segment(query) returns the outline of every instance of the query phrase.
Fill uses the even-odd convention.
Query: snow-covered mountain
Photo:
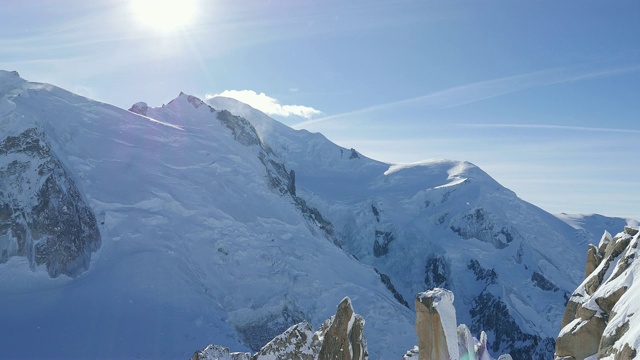
[[[261,136],[295,173],[297,192],[332,222],[340,246],[364,263],[373,266],[393,285],[394,293],[401,303],[426,288],[445,287],[456,293],[456,305],[460,322],[468,324],[475,335],[485,329],[489,335],[490,350],[495,354],[510,352],[514,358],[550,358],[553,350],[553,339],[566,302],[572,290],[571,284],[579,283],[583,274],[584,255],[578,250],[601,235],[553,216],[520,199],[473,164],[453,161],[435,161],[406,165],[389,165],[366,158],[353,149],[347,150],[330,143],[320,135],[289,129],[256,110],[232,99],[216,97],[207,101],[215,108],[226,109],[249,120]],[[606,229],[614,229],[618,222],[612,221]]]
[[[2,213],[0,240],[3,249],[15,249],[22,242],[14,230],[5,227],[8,206],[10,218],[29,216],[28,210],[47,203],[64,205],[54,192],[39,201],[18,188],[29,188],[12,174],[14,164],[32,164],[22,172],[30,176],[31,193],[44,186],[53,173],[56,180],[66,174],[94,215],[102,246],[92,256],[89,271],[50,278],[46,266],[19,252],[10,252],[0,265],[0,333],[3,337],[2,356],[10,358],[188,358],[194,350],[213,341],[241,350],[256,349],[294,323],[305,320],[316,326],[335,312],[335,304],[348,295],[363,316],[380,319],[368,329],[378,342],[372,352],[384,358],[400,354],[413,343],[413,313],[398,303],[373,268],[364,265],[334,244],[330,224],[301,198],[296,196],[293,175],[261,140],[250,123],[227,112],[214,110],[195,98],[183,94],[162,108],[147,108],[147,117],[87,99],[49,85],[26,82],[13,73],[1,72],[0,77],[0,133],[4,144],[33,133],[53,161],[28,151],[13,152],[0,158]],[[46,222],[63,226],[57,232],[70,236],[75,227],[66,225],[64,212],[48,211],[59,216]],[[29,241],[36,245],[54,240],[48,235],[28,230]],[[60,166],[41,174],[36,167],[48,161]],[[70,180],[61,193],[74,194]],[[17,205],[4,199],[21,199]],[[78,218],[80,201],[73,210]]]
[[[602,237],[597,247],[591,243],[588,247],[587,261],[584,280],[573,293],[567,305],[556,347],[556,359],[636,359],[640,348],[640,289],[639,280],[634,280],[640,276],[640,268],[638,243],[640,234],[638,227],[625,227],[624,231],[613,237],[607,232]]]
[[[408,165],[391,165],[369,159],[355,150],[338,147],[319,134],[296,131],[243,104],[230,99],[214,98],[205,103],[184,93],[160,108],[137,102],[129,111],[75,95],[51,85],[28,82],[11,72],[0,72],[0,331],[3,337],[3,355],[11,358],[46,357],[188,358],[193,350],[214,342],[241,351],[255,350],[293,324],[305,320],[315,327],[335,312],[335,304],[347,295],[367,322],[366,332],[371,358],[398,358],[415,344],[414,315],[407,300],[426,288],[445,287],[455,291],[458,317],[474,334],[486,330],[490,351],[520,358],[550,358],[568,295],[583,279],[585,237],[579,230],[521,199],[471,163],[442,160]]]
[[[603,233],[608,232],[614,232],[627,226],[634,227],[640,226],[640,222],[633,219],[613,217],[609,217],[598,214],[569,214],[564,213],[560,214],[556,214],[556,216],[577,230],[584,238],[589,243],[597,243],[601,238]]]

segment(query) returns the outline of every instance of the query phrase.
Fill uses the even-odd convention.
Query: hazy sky
[[[51,83],[92,98],[127,108],[139,100],[156,107],[176,97],[180,91],[202,97],[222,93],[249,101],[288,125],[321,133],[344,147],[353,147],[369,157],[393,163],[445,158],[472,161],[521,197],[551,212],[594,213],[640,219],[640,1],[446,0],[437,1],[251,0],[195,0],[195,15],[179,28],[167,28],[180,14],[175,10],[166,28],[158,25],[152,9],[117,0],[68,1],[4,0],[0,14],[0,69],[16,70],[27,80]]]

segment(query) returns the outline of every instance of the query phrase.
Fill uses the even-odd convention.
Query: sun
[[[136,19],[143,25],[157,31],[166,32],[170,32],[187,26],[191,24],[195,18],[197,7],[197,0],[131,0],[131,9]]]

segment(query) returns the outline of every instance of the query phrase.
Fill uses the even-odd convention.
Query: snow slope
[[[319,134],[296,131],[243,104],[228,99],[212,98],[208,104],[183,93],[165,106],[155,108],[139,102],[128,111],[81,97],[50,85],[26,82],[13,73],[0,71],[0,137],[19,135],[30,129],[37,129],[94,213],[102,240],[100,248],[92,255],[90,269],[73,279],[63,276],[51,279],[41,266],[32,271],[25,257],[13,256],[0,266],[0,332],[3,337],[3,356],[18,358],[30,357],[185,358],[206,344],[217,343],[242,351],[255,350],[294,323],[306,320],[316,327],[333,312],[339,300],[348,295],[367,322],[365,330],[371,358],[398,358],[415,343],[414,315],[405,300],[426,289],[443,286],[455,292],[459,322],[468,324],[474,334],[486,330],[493,353],[509,352],[516,358],[549,358],[567,295],[583,280],[585,239],[571,226],[519,198],[471,163],[442,160],[396,166],[369,159],[353,149],[340,148]]]
[[[248,106],[231,99],[217,97],[206,101],[214,107],[227,109],[246,118],[253,124],[260,135],[296,174],[297,191],[332,222],[340,245],[363,263],[373,266],[388,278],[401,303],[427,288],[442,287],[455,291],[459,322],[468,324],[475,335],[484,329],[488,332],[490,349],[494,353],[510,353],[516,358],[551,358],[553,351],[553,344],[568,295],[582,279],[584,258],[581,250],[591,238],[552,215],[520,199],[473,164],[458,161],[434,160],[414,164],[392,165],[369,159],[353,149],[345,149],[331,143],[321,135],[289,129]]]
[[[583,236],[588,243],[597,243],[600,239],[605,231],[610,233],[614,233],[625,226],[629,226],[636,227],[640,226],[640,222],[633,219],[626,219],[613,217],[609,217],[598,214],[569,214],[563,213],[554,215],[577,230],[581,236]]]
[[[24,258],[15,256],[0,266],[0,329],[3,358],[188,358],[195,349],[214,341],[240,350],[261,345],[289,326],[304,319],[317,326],[335,311],[335,304],[348,295],[365,317],[379,320],[370,322],[366,334],[378,340],[371,350],[379,358],[398,357],[412,342],[413,313],[395,301],[375,270],[359,262],[332,243],[323,229],[307,217],[291,194],[283,193],[269,183],[268,170],[277,166],[277,160],[262,162],[260,155],[271,157],[262,145],[237,136],[219,117],[220,113],[184,94],[162,108],[148,109],[150,118],[84,98],[49,85],[26,82],[13,73],[1,72],[0,77],[1,105],[0,134],[17,135],[30,128],[42,129],[51,148],[71,174],[98,221],[102,242],[88,271],[73,279],[62,276],[51,280],[43,270],[32,271]],[[243,124],[240,119],[222,116],[232,124]]]

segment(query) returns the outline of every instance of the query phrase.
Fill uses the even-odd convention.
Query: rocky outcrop
[[[567,305],[562,324],[562,328],[556,342],[555,359],[583,359],[595,355],[599,358],[611,356],[616,359],[632,359],[636,357],[640,332],[640,304],[637,300],[640,295],[640,284],[633,279],[640,275],[640,262],[638,262],[638,229],[627,227],[613,238],[608,233],[604,234],[598,246],[590,245],[588,249],[585,279],[572,295]]]
[[[133,105],[128,109],[129,111],[140,115],[147,116],[148,106],[145,102],[138,102]]]
[[[379,257],[383,256],[388,253],[389,249],[389,245],[393,242],[394,236],[392,232],[388,231],[375,230],[375,240],[373,249],[373,253],[375,257]]]
[[[427,288],[448,288],[449,286],[450,269],[446,262],[445,258],[441,256],[430,257],[426,262],[425,271],[425,276],[424,283]]]
[[[32,127],[17,136],[9,136],[0,141],[0,263],[4,263],[12,256],[22,256],[27,258],[32,269],[40,265],[45,266],[50,276],[55,277],[61,275],[76,276],[88,269],[92,253],[100,247],[101,239],[95,216],[84,200],[77,186],[47,142],[44,133]]]
[[[490,344],[490,348],[493,352],[497,352],[502,348],[509,348],[508,344],[517,344],[517,347],[510,348],[510,354],[517,359],[522,358],[540,360],[548,359],[548,353],[553,351],[553,339],[549,338],[541,338],[535,335],[524,333],[517,324],[515,318],[510,314],[506,303],[500,298],[490,292],[489,289],[484,289],[473,301],[470,313],[472,317],[471,330],[477,333],[482,331],[493,332],[494,341]]]
[[[354,313],[350,298],[344,298],[339,305],[335,315],[328,319],[314,332],[313,327],[305,321],[292,326],[265,345],[255,354],[237,352],[233,353],[227,348],[216,345],[210,345],[200,351],[196,351],[191,360],[265,360],[269,359],[290,360],[363,360],[368,359],[367,349],[363,331],[365,321],[362,317]]]
[[[410,308],[408,303],[404,298],[397,290],[387,275],[383,273],[380,273],[377,269],[373,268],[379,276],[382,282],[393,295],[396,300],[405,307]]]
[[[191,360],[251,360],[251,354],[243,352],[232,352],[227,348],[217,345],[210,345],[201,351],[197,351],[192,355]]]
[[[345,298],[339,305],[336,315],[330,319],[330,325],[323,337],[324,339],[318,358],[329,360],[361,360],[367,358],[366,341],[363,334],[364,320],[361,316],[355,315],[349,298]]]
[[[509,225],[500,219],[495,218],[490,214],[486,213],[483,208],[478,208],[460,216],[451,222],[450,229],[465,239],[469,239],[474,238],[491,244],[497,249],[503,249],[513,242],[517,232]]]
[[[437,360],[447,359],[484,360],[492,360],[487,345],[487,335],[483,330],[480,334],[480,340],[473,337],[468,327],[464,323],[457,326],[456,311],[453,305],[454,295],[451,291],[439,288],[419,293],[415,298],[416,318],[416,331],[418,338],[418,345],[406,353],[402,359]],[[498,358],[503,360],[512,359],[508,354]]]
[[[316,357],[320,350],[321,342],[319,336],[314,331],[312,325],[304,321],[289,328],[283,333],[272,340],[260,349],[254,356],[255,359],[268,358],[275,358],[285,360],[311,360]]]
[[[217,345],[211,345],[193,354],[191,360],[265,360],[269,359],[292,360],[368,360],[367,344],[363,334],[365,319],[354,313],[350,298],[344,298],[338,306],[336,314],[327,320],[315,332],[311,325],[305,321],[295,325],[273,339],[254,354],[239,352],[232,352],[227,348]],[[487,334],[482,330],[479,340],[471,335],[469,328],[463,324],[456,326],[456,311],[453,305],[454,293],[441,287],[417,294],[415,299],[416,317],[415,326],[419,344],[407,352],[402,359],[433,360],[492,360],[487,344]],[[509,354],[499,356],[498,360],[513,360]]]
[[[286,306],[278,312],[277,311],[269,315],[251,322],[246,323],[241,326],[236,326],[236,329],[243,341],[249,348],[255,351],[259,349],[265,344],[292,326],[292,324],[297,324],[304,320],[304,315],[296,309]]]
[[[334,244],[339,245],[338,241],[334,235],[333,224],[324,217],[318,209],[308,205],[304,199],[296,194],[295,171],[287,169],[284,163],[275,155],[273,151],[260,137],[255,128],[249,121],[242,117],[234,115],[224,109],[217,113],[217,119],[231,131],[235,140],[244,145],[249,147],[256,146],[258,150],[258,158],[265,167],[267,182],[271,188],[277,190],[281,195],[290,195],[294,203],[308,221],[319,228],[332,240]],[[209,110],[214,111],[210,106]]]
[[[444,289],[437,288],[432,290],[418,294],[415,299],[416,319],[416,332],[418,337],[419,359],[424,360],[451,359],[458,359],[459,355],[457,343],[456,324],[456,318],[455,309],[453,305],[454,296],[452,292]]]

